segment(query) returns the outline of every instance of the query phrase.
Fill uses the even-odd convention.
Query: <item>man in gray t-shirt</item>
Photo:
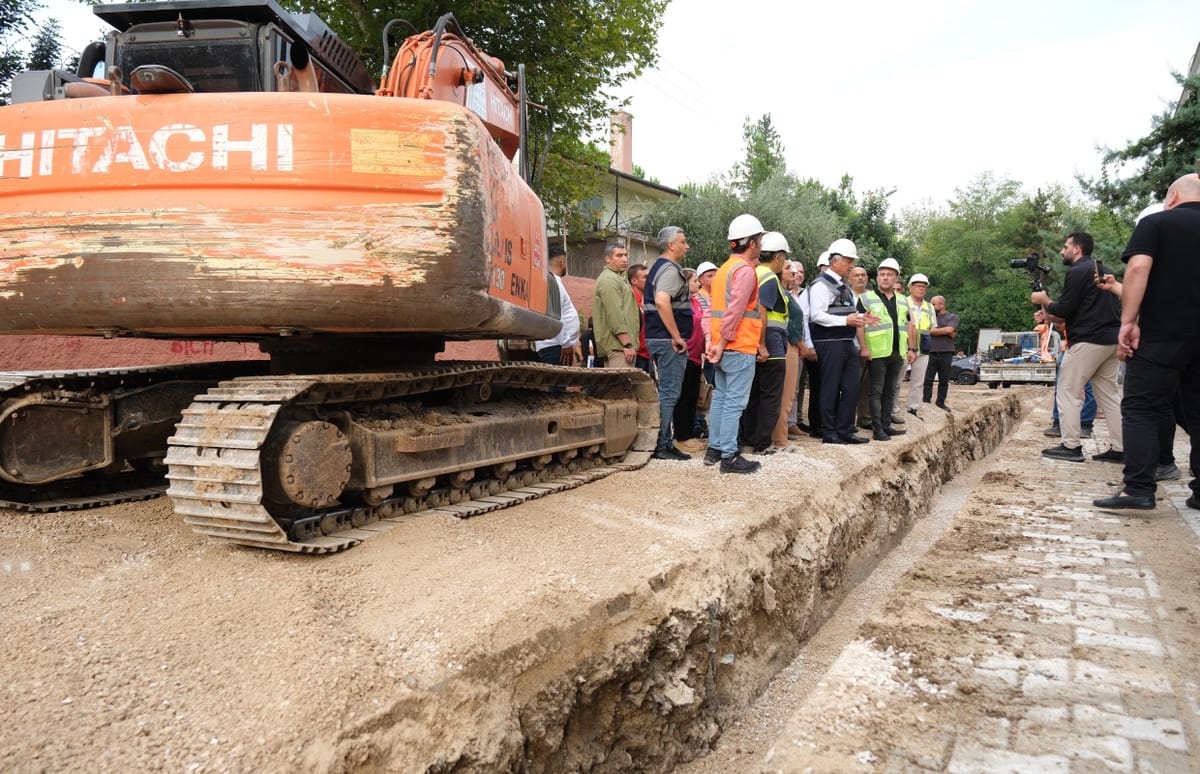
[[[955,351],[955,340],[960,318],[955,314],[947,311],[944,297],[939,295],[930,299],[935,312],[934,327],[930,330],[929,365],[925,373],[923,389],[923,402],[929,403],[932,396],[933,381],[936,375],[938,385],[937,406],[946,411],[950,411],[946,401],[950,381],[952,381],[952,367]]]

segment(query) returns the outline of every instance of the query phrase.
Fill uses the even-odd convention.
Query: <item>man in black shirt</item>
[[[1095,281],[1095,263],[1092,258],[1093,238],[1085,232],[1074,232],[1067,237],[1061,252],[1064,264],[1071,267],[1065,274],[1062,297],[1054,302],[1044,290],[1031,293],[1031,303],[1044,306],[1051,322],[1065,321],[1069,336],[1069,345],[1059,367],[1056,397],[1060,410],[1061,445],[1043,450],[1045,457],[1083,463],[1081,447],[1081,412],[1084,388],[1090,380],[1099,408],[1103,411],[1112,446],[1108,451],[1092,456],[1097,461],[1124,462],[1124,448],[1120,412],[1121,390],[1118,380],[1117,336],[1120,325],[1119,303],[1114,295],[1098,288]]]
[[[1125,398],[1121,408],[1130,444],[1124,468],[1123,487],[1114,496],[1093,501],[1097,507],[1108,509],[1153,509],[1156,504],[1155,474],[1159,452],[1159,436],[1178,387],[1191,440],[1191,495],[1186,502],[1189,507],[1200,509],[1200,447],[1195,436],[1200,430],[1200,230],[1200,177],[1191,173],[1176,180],[1168,190],[1163,212],[1146,216],[1139,221],[1121,258],[1128,264],[1124,276],[1119,347],[1126,360]]]

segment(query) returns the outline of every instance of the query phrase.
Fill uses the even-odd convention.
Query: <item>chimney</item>
[[[632,124],[633,116],[624,110],[611,114],[611,166],[618,171],[632,176],[633,172],[632,149]]]

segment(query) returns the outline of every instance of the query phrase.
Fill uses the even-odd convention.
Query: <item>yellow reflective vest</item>
[[[872,358],[889,358],[897,348],[894,338],[897,328],[901,339],[897,349],[901,355],[906,354],[908,343],[909,299],[897,292],[894,296],[896,303],[896,326],[893,325],[892,318],[880,294],[876,291],[868,291],[859,297],[868,313],[881,319],[879,323],[866,326],[864,330],[867,345]]]

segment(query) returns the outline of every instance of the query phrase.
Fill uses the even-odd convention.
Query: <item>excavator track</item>
[[[120,453],[136,451],[140,462],[165,456],[169,423],[188,402],[182,395],[209,388],[223,379],[266,371],[265,360],[138,367],[30,372],[0,372],[0,507],[29,512],[53,512],[83,509],[153,498],[165,493],[167,486],[163,468],[138,469],[125,466]],[[165,429],[130,444],[120,440],[154,423]],[[31,476],[39,480],[29,482],[22,479]]]
[[[656,441],[658,406],[656,389],[644,373],[630,369],[579,369],[529,364],[513,365],[456,363],[395,373],[240,378],[224,382],[197,398],[177,425],[167,457],[169,490],[175,509],[200,534],[238,544],[300,553],[325,554],[344,550],[392,529],[403,517],[439,514],[465,518],[518,504],[647,464]],[[281,454],[271,438],[298,413],[335,418],[390,403],[420,401],[434,394],[470,392],[488,396],[492,391],[515,390],[518,398],[531,395],[530,401],[563,400],[558,419],[565,428],[581,428],[598,415],[623,414],[627,430],[632,412],[633,432],[618,442],[610,438],[549,452],[491,458],[476,472],[475,463],[459,461],[457,470],[444,466],[416,478],[424,483],[394,486],[394,493],[375,502],[339,502],[311,508],[283,507],[273,498],[269,480]],[[437,446],[442,427],[425,434],[416,430],[401,438],[387,437],[397,448],[424,451]],[[574,414],[568,404],[587,395],[588,405]],[[356,458],[347,470],[374,463]],[[327,456],[340,454],[340,435]],[[324,461],[314,459],[306,464],[318,468]],[[470,411],[462,411],[464,421],[469,422]]]

